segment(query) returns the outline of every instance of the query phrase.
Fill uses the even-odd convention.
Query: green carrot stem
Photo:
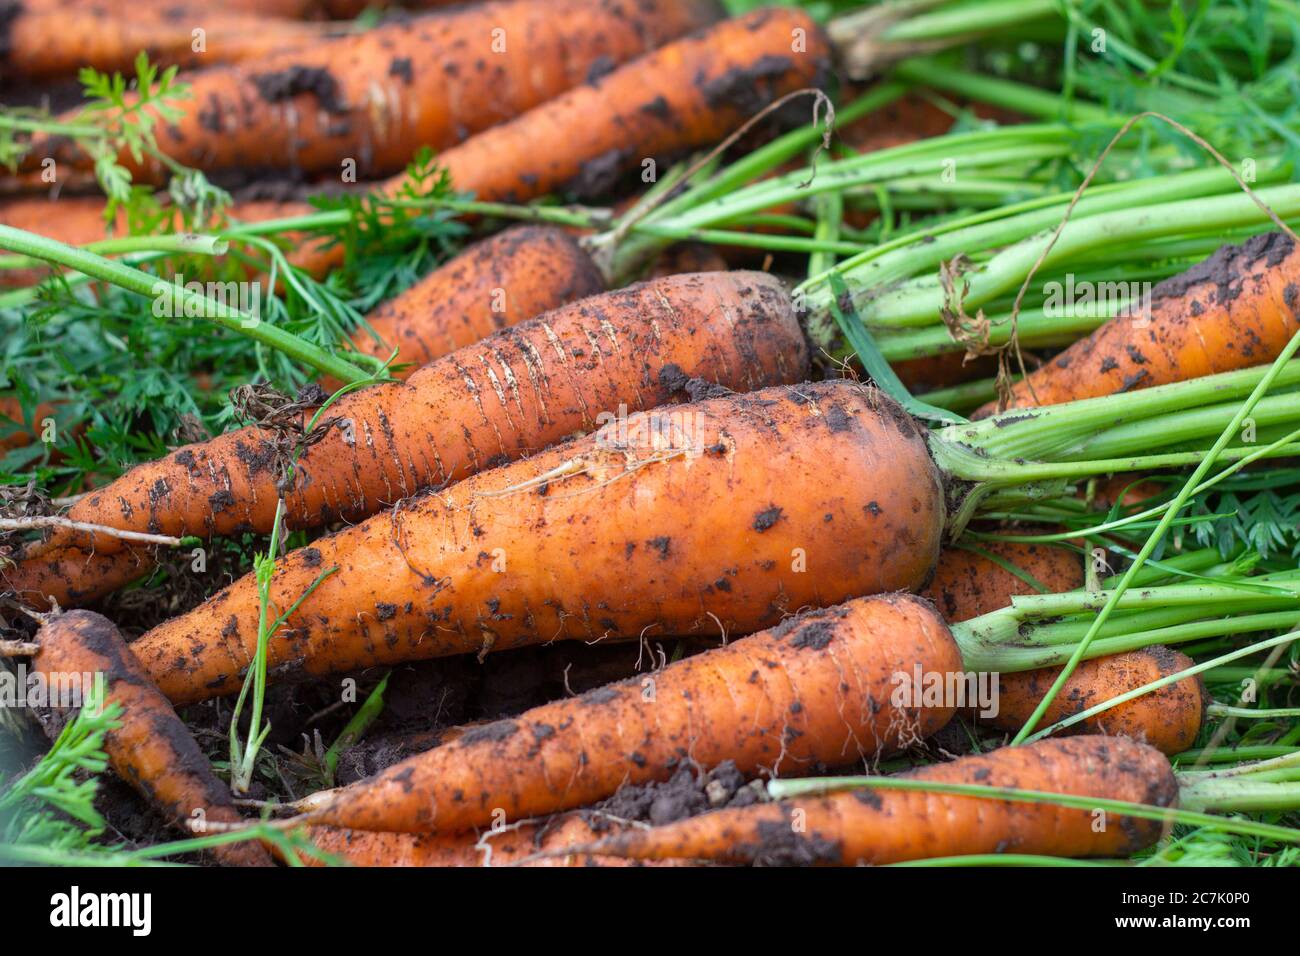
[[[1022,84],[960,69],[937,57],[915,57],[897,64],[892,71],[895,77],[920,85],[956,94],[970,100],[1012,111],[1043,121],[1061,120],[1074,123],[1118,127],[1127,119],[1098,106],[1077,100],[1068,101],[1056,94]]]

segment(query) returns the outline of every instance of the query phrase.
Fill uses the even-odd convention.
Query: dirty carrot
[[[340,790],[305,818],[310,823],[365,830],[450,832],[489,825],[496,819],[517,820],[583,806],[613,795],[621,784],[667,779],[682,759],[710,768],[730,759],[741,773],[802,774],[822,765],[844,765],[887,753],[940,729],[953,715],[954,707],[895,706],[893,675],[915,667],[944,674],[961,669],[960,655],[948,629],[929,603],[908,594],[892,594],[798,615],[773,628],[668,665],[662,670],[532,709],[517,717],[488,724]]]
[[[873,789],[866,787],[820,797],[803,797],[740,808],[727,808],[649,830],[630,830],[590,843],[573,845],[569,851],[645,859],[692,859],[779,865],[876,865],[928,858],[1006,852],[1076,857],[1127,856],[1154,843],[1163,831],[1159,820],[1110,814],[1101,828],[1093,811],[1036,801],[962,795],[914,789]],[[960,759],[902,775],[920,787],[925,783],[960,784],[1086,797],[1166,808],[1176,805],[1179,786],[1167,759],[1154,748],[1122,738],[1081,737],[1046,741]]]
[[[934,566],[945,529],[956,534],[983,506],[1066,486],[1068,479],[1199,460],[1198,450],[1151,455],[1164,442],[1178,446],[1223,426],[1262,373],[1250,370],[1127,395],[1081,402],[928,432],[885,395],[849,382],[820,382],[720,397],[609,421],[596,433],[420,497],[285,557],[270,588],[277,607],[291,607],[325,566],[340,568],[307,597],[270,650],[272,671],[321,674],[398,661],[503,649],[567,638],[633,637],[654,626],[669,634],[753,632],[806,605],[827,606],[858,595],[919,588]],[[171,699],[189,701],[231,692],[254,653],[258,604],[254,581],[246,576],[190,613],[158,626],[134,646]],[[1127,424],[1108,430],[1105,459],[1086,458],[1096,427],[1122,413]],[[1296,416],[1293,395],[1259,402],[1259,415]],[[1300,380],[1300,363],[1278,382]]]
[[[1128,391],[1271,362],[1300,329],[1300,252],[1292,238],[1278,231],[1254,236],[1239,245],[1225,245],[1203,262],[1155,286],[1148,302],[1122,312],[1013,386],[1012,407],[1030,407]],[[979,418],[997,410],[992,402],[975,413]]]
[[[471,246],[401,294],[381,305],[366,317],[370,330],[360,329],[351,337],[355,349],[385,360],[398,348],[395,363],[409,367],[396,373],[403,378],[430,361],[478,341],[498,330],[568,303],[604,291],[604,283],[593,262],[572,237],[559,228],[523,224],[504,231]]]
[[[1201,729],[1210,700],[1200,675],[1194,675],[1106,710],[1069,728],[1070,733],[1103,734],[1128,737],[1144,742],[1171,756],[1192,747]],[[1131,652],[1081,662],[1043,716],[1048,725],[1125,693],[1194,666],[1186,655],[1158,645]],[[1000,675],[996,714],[979,720],[1009,733],[1019,730],[1057,678],[1059,667]]]
[[[140,50],[148,51],[151,61],[163,65],[204,65],[261,59],[291,49],[312,45],[328,35],[322,25],[234,14],[228,11],[198,11],[181,8],[160,12],[155,16],[110,12],[92,7],[45,11],[25,9],[20,3],[20,12],[7,23],[6,58],[0,72],[8,80],[43,82],[76,76],[80,68],[91,67],[106,72],[129,72]],[[194,30],[201,27],[204,32],[203,48],[196,51]]]
[[[190,97],[177,103],[186,112],[179,121],[157,126],[159,150],[181,164],[210,171],[245,166],[253,156],[260,167],[308,172],[352,173],[351,181],[401,171],[421,146],[444,149],[481,130],[522,113],[583,82],[592,75],[711,22],[720,12],[712,0],[647,0],[633,5],[614,0],[556,0],[544,5],[527,0],[504,0],[390,22],[365,32],[259,58],[245,66],[216,67],[189,76]],[[77,145],[59,137],[36,135],[24,160],[29,167],[48,157],[74,169],[90,161]],[[162,179],[168,170],[154,160],[138,161],[127,152],[119,160],[139,178]],[[75,121],[75,111],[61,120]]]
[[[384,383],[341,397],[326,413],[336,424],[302,452],[295,467],[301,478],[288,494],[286,514],[290,527],[309,527],[367,516],[408,496],[538,450],[573,433],[591,430],[623,408],[646,409],[669,400],[692,379],[741,390],[800,380],[807,374],[807,350],[786,293],[778,281],[764,274],[739,272],[665,278],[583,300],[507,329],[430,364],[403,382]],[[221,535],[248,530],[269,531],[277,503],[277,462],[286,450],[284,431],[250,426],[176,451],[160,460],[143,464],[72,505],[67,517],[131,529],[184,529],[176,537]],[[66,547],[93,547],[101,554],[122,549],[122,542],[59,531],[29,549],[20,578],[37,594],[58,593],[58,580],[41,581],[40,561]]]
[[[507,199],[518,203],[560,189],[583,195],[611,193],[619,186],[642,188],[643,162],[718,141],[782,94],[820,85],[827,77],[829,46],[820,28],[804,12],[776,7],[726,21],[643,56],[506,123],[488,130],[441,154],[438,161],[450,172],[453,187],[485,199]]]
[[[69,675],[83,675],[90,680],[101,674],[105,687],[103,705],[118,704],[121,708],[120,725],[106,736],[106,750],[113,769],[165,815],[169,822],[188,833],[196,819],[224,825],[241,821],[228,788],[216,778],[208,761],[167,700],[152,683],[112,623],[100,615],[82,610],[47,616],[36,634],[39,648],[33,659],[33,669],[58,686],[65,686]],[[213,847],[210,852],[221,864],[235,866],[270,866],[271,859],[258,843],[239,842]],[[42,720],[56,734],[68,714],[57,708]]]
[[[374,867],[476,867],[512,865],[562,867],[620,866],[637,865],[634,861],[578,854],[538,857],[540,853],[573,844],[591,842],[611,832],[620,832],[627,827],[614,819],[598,818],[601,829],[594,829],[586,813],[575,812],[535,822],[523,822],[481,832],[446,834],[373,832],[324,827],[310,827],[307,833],[317,848],[355,866]],[[303,862],[308,865],[322,865],[318,859],[304,855]],[[665,861],[664,865],[680,865],[673,861]]]
[[[977,548],[952,547],[944,549],[939,558],[932,581],[920,593],[935,603],[948,622],[958,623],[1009,605],[1011,596],[1036,591],[1033,581],[1052,592],[1069,591],[1083,586],[1084,580],[1082,557],[1065,549],[1043,545],[990,540],[979,542]]]

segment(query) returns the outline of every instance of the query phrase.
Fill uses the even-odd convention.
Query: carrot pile
[[[1081,177],[1080,142],[1124,120],[1083,102],[1062,113],[1042,90],[964,74],[936,52],[1009,26],[1006,4],[926,3],[832,16],[787,5],[731,14],[714,0],[235,1],[214,12],[185,1],[28,0],[0,11],[0,79],[42,97],[79,71],[177,66],[186,91],[164,105],[126,81],[89,107],[0,109],[0,329],[0,469],[16,478],[0,491],[0,667],[99,678],[116,723],[97,730],[104,765],[133,788],[183,856],[225,866],[859,866],[970,857],[1175,858],[1207,833],[1249,834],[1261,856],[1300,839],[1283,825],[1300,805],[1286,652],[1300,623],[1300,574],[1293,568],[1300,450],[1299,196],[1263,158],[1250,219],[1205,175],[1172,167],[1209,224],[1175,238],[1130,215],[1131,242],[1112,234],[1133,176],[1105,171],[1073,203],[1055,190]],[[1050,324],[1023,257],[1038,249],[1045,276],[1060,264],[1162,280],[1111,319]],[[57,701],[35,714],[60,760],[59,742],[96,713]],[[175,295],[202,314],[130,313],[171,279],[203,278]],[[61,774],[65,801],[95,802],[99,780]],[[1056,210],[1085,222],[1044,250]],[[82,852],[100,852],[117,838],[113,826],[87,833]],[[227,290],[255,293],[258,309],[227,305]],[[1244,756],[1216,768],[1225,739]],[[1026,14],[1046,36],[1054,12]]]

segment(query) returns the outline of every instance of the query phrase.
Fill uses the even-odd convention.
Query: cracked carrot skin
[[[270,595],[279,607],[290,607],[325,568],[338,567],[302,603],[270,646],[271,673],[320,675],[378,664],[519,647],[559,639],[634,638],[653,626],[668,634],[753,632],[773,625],[798,608],[830,606],[856,596],[917,588],[937,559],[944,519],[942,487],[922,429],[889,398],[849,382],[822,382],[714,398],[609,422],[599,432],[433,492],[289,554],[278,566]],[[258,599],[251,575],[142,637],[132,648],[173,702],[190,702],[235,691],[255,649]]]
[[[1300,328],[1300,251],[1290,237],[1275,231],[1255,236],[1238,245],[1225,245],[1206,260],[1153,288],[1149,322],[1143,314],[1123,314],[1111,319],[1014,386],[1011,407],[1049,405],[1171,383],[1272,362]],[[973,417],[985,417],[997,411],[996,401],[980,408]]]
[[[919,666],[925,673],[959,673],[962,669],[960,653],[947,627],[929,602],[908,594],[892,594],[801,614],[773,628],[672,664],[648,676],[636,677],[475,729],[452,742],[400,761],[378,774],[337,791],[330,802],[307,818],[314,823],[365,830],[451,832],[491,824],[503,811],[506,820],[518,820],[587,805],[612,795],[621,785],[667,779],[683,760],[708,768],[730,759],[745,776],[765,772],[780,777],[867,759],[938,731],[953,717],[954,707],[899,707],[893,701],[897,675]]]
[[[1108,814],[1100,831],[1094,829],[1098,818],[1093,812],[1046,803],[1001,800],[918,791],[860,789],[828,795],[720,810],[652,829],[630,831],[573,849],[647,860],[681,858],[780,865],[879,865],[929,858],[1005,852],[1073,857],[1124,857],[1153,844],[1161,835],[1161,822]],[[1168,760],[1156,749],[1124,738],[1076,737],[1010,747],[905,774],[913,779],[1052,792],[1169,807],[1176,805],[1178,786]]]
[[[340,164],[352,159],[359,179],[401,171],[423,145],[441,151],[484,129],[511,118],[587,81],[593,71],[605,70],[716,20],[721,10],[713,0],[617,0],[504,0],[394,21],[363,32],[264,57],[247,64],[197,71],[187,78],[192,96],[177,104],[186,114],[173,123],[160,123],[155,130],[160,151],[184,165],[208,171],[244,167],[253,156],[261,167],[339,174]],[[71,168],[90,166],[90,157],[67,140],[37,136],[23,162],[30,169],[48,155]],[[118,159],[140,180],[165,181],[167,170],[155,160],[123,154]]]
[[[646,410],[671,400],[688,377],[741,390],[802,380],[808,372],[808,351],[788,296],[779,280],[762,273],[733,273],[670,277],[585,299],[507,329],[430,364],[403,382],[383,383],[340,398],[326,414],[351,423],[305,449],[297,465],[298,481],[286,500],[286,521],[290,527],[310,527],[368,516],[423,489],[454,482],[480,470],[535,452],[576,432],[590,431],[621,407]],[[178,536],[270,532],[276,505],[273,433],[249,426],[178,450],[155,462],[143,463],[74,504],[67,515],[74,520]],[[122,539],[56,528],[46,540],[27,547],[15,576],[28,592],[85,591],[91,582],[62,583],[41,570],[47,557],[69,547],[94,548],[100,555],[125,549]]]
[[[308,833],[314,845],[354,866],[371,867],[473,867],[522,865],[528,867],[621,867],[642,865],[669,866],[685,865],[678,861],[645,863],[583,854],[549,857],[535,855],[576,842],[591,842],[610,832],[618,832],[625,827],[613,820],[604,820],[604,830],[598,831],[578,812],[542,821],[521,823],[496,831],[443,834],[422,834],[360,831],[326,827],[309,827]],[[303,863],[321,867],[320,861],[303,855]]]
[[[933,602],[949,623],[958,623],[1009,606],[1012,596],[1033,593],[1034,587],[982,554],[952,546],[941,553],[931,582],[920,593]],[[977,546],[1030,574],[1053,593],[1076,590],[1085,583],[1081,556],[1065,549],[1048,545],[979,540]]]
[[[1064,730],[1065,734],[1099,734],[1128,737],[1148,744],[1171,756],[1192,747],[1201,729],[1210,699],[1200,675],[1195,675],[1119,705]],[[1058,693],[1038,726],[1042,728],[1134,689],[1194,666],[1188,656],[1163,646],[1152,646],[1141,650],[1083,661]],[[991,717],[979,717],[981,722],[1008,732],[1018,731],[1030,717],[1061,671],[1056,667],[999,675],[998,713]]]
[[[90,611],[72,611],[52,617],[41,625],[37,637],[40,648],[32,660],[33,670],[64,687],[69,675],[102,674],[105,688],[104,704],[120,704],[119,726],[107,733],[105,748],[113,769],[162,813],[171,823],[191,836],[188,824],[199,810],[208,822],[233,824],[241,821],[228,788],[216,776],[191,734],[132,654],[112,622]],[[209,851],[218,862],[231,866],[271,866],[272,860],[258,843],[241,842],[216,847]],[[64,713],[56,710],[49,722],[53,736],[62,728]]]
[[[494,332],[576,300],[605,291],[600,271],[575,240],[563,230],[548,226],[522,225],[506,230],[473,245],[367,316],[368,323],[380,339],[379,343],[364,327],[352,335],[353,346],[359,351],[387,360],[395,346],[399,350],[395,363],[412,366],[396,374],[403,379],[426,363],[485,338]]]

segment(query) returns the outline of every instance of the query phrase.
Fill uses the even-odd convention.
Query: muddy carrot
[[[237,15],[230,12],[189,10],[180,7],[150,16],[110,12],[90,6],[60,10],[27,10],[19,3],[20,12],[7,23],[6,57],[0,72],[6,79],[40,82],[75,76],[82,67],[133,74],[132,65],[140,51],[147,52],[152,62],[162,65],[202,65],[254,61],[291,49],[313,45],[328,35],[321,25]],[[194,32],[201,27],[201,43]]]
[[[106,750],[113,769],[164,814],[171,823],[190,834],[190,822],[199,818],[211,823],[234,824],[240,820],[227,787],[214,775],[209,763],[183,723],[134,658],[114,625],[102,616],[86,611],[74,611],[47,617],[36,636],[40,648],[33,659],[34,671],[63,686],[72,675],[102,675],[105,687],[104,705],[115,704],[121,706],[120,725],[106,736]],[[214,847],[210,852],[221,864],[235,866],[271,866],[271,860],[259,844],[242,842]],[[67,714],[57,709],[46,721],[57,732]]]
[[[790,9],[766,9],[727,21],[650,53],[441,154],[440,161],[450,172],[454,188],[473,191],[478,198],[523,201],[558,189],[588,194],[612,192],[617,185],[641,188],[642,161],[717,142],[767,104],[786,93],[825,82],[830,48],[819,27],[805,13]]]
[[[712,0],[645,0],[634,5],[615,0],[557,0],[543,5],[527,0],[501,0],[397,21],[357,34],[261,58],[245,67],[216,67],[189,76],[190,98],[176,104],[187,111],[178,122],[159,125],[156,131],[159,149],[181,164],[210,171],[244,166],[255,156],[259,167],[340,175],[347,162],[355,180],[401,171],[422,145],[442,150],[479,131],[524,112],[610,68],[712,21],[719,13]],[[48,156],[72,167],[85,166],[90,160],[76,145],[53,137],[36,137],[25,160],[29,166]],[[119,159],[139,177],[160,180],[168,172],[153,159],[140,163],[127,153]]]
[[[885,395],[850,382],[810,383],[719,397],[609,421],[596,433],[413,500],[286,557],[270,590],[276,606],[292,607],[325,567],[340,569],[304,598],[286,633],[272,642],[270,664],[277,674],[299,671],[313,675],[411,659],[490,651],[555,640],[637,636],[652,626],[667,634],[746,633],[774,625],[787,610],[838,603],[853,596],[922,587],[934,565],[943,533],[957,531],[987,502],[1004,508],[1020,482],[1150,467],[1151,456],[1081,460],[1070,452],[1069,430],[1082,428],[1087,449],[1096,443],[1091,425],[1126,416],[1125,430],[1108,432],[1107,454],[1153,452],[1164,442],[1187,442],[1194,429],[1169,430],[1165,418],[1197,407],[1196,429],[1215,434],[1240,410],[1238,399],[1263,373],[1248,370],[1129,395],[1087,401],[928,432]],[[259,607],[254,581],[245,577],[197,609],[156,628],[136,645],[162,687],[179,702],[234,690],[254,650]],[[1260,415],[1295,411],[1289,395],[1259,402]],[[1157,458],[1166,466],[1201,454],[1181,451]],[[979,482],[996,480],[999,498],[982,498]],[[1300,363],[1277,382],[1300,377]]]
[[[512,865],[562,867],[621,866],[636,865],[633,861],[580,854],[574,855],[542,856],[537,854],[575,843],[591,842],[610,832],[619,832],[627,826],[614,820],[597,817],[602,829],[595,829],[585,813],[575,812],[537,822],[525,822],[487,831],[450,834],[422,834],[360,831],[325,827],[309,827],[310,840],[319,848],[355,866],[378,867],[473,867]],[[308,865],[320,865],[316,858],[303,857]],[[671,865],[681,865],[673,861],[664,861]]]
[[[590,430],[624,408],[648,409],[671,399],[690,378],[741,390],[799,380],[807,373],[807,349],[785,291],[776,279],[754,272],[664,278],[580,301],[501,332],[426,366],[403,383],[386,383],[343,397],[326,413],[339,423],[302,453],[296,468],[301,477],[286,500],[289,525],[309,527],[371,514],[417,492],[536,451],[575,432]],[[68,517],[123,528],[185,529],[176,536],[227,534],[249,529],[269,531],[276,505],[277,434],[251,426],[181,449],[160,460],[143,464],[72,505]],[[122,541],[70,531],[31,546],[22,565],[26,589],[47,593],[42,570],[44,558],[67,547],[93,547],[101,554],[123,549]],[[57,593],[61,583],[51,579],[48,593]]]
[[[493,332],[604,290],[603,279],[592,261],[572,237],[554,227],[525,225],[509,229],[475,244],[367,316],[367,321],[379,340],[362,328],[351,339],[358,350],[386,360],[397,347],[396,363],[410,366],[397,374],[404,379],[422,365],[487,337]]]
[[[292,553],[283,562],[273,587],[275,602],[288,607],[324,567],[340,567],[305,600],[289,631],[272,643],[273,661],[317,674],[390,661],[503,649],[565,638],[634,637],[653,624],[669,634],[751,632],[777,623],[787,610],[833,604],[854,596],[917,587],[936,558],[943,520],[939,483],[920,430],[887,399],[846,383],[818,383],[717,398],[610,421],[595,434],[470,478]],[[251,652],[258,604],[246,578],[194,611],[148,633],[134,648],[174,700],[193,700],[234,690]]]
[[[651,675],[617,683],[473,730],[452,742],[401,761],[378,774],[336,791],[324,806],[307,815],[309,822],[365,830],[451,832],[490,824],[496,819],[516,820],[583,806],[613,795],[621,784],[667,779],[680,761],[688,759],[707,769],[729,759],[746,776],[762,771],[781,776],[806,773],[820,765],[845,765],[891,751],[945,725],[955,708],[894,705],[895,675],[919,666],[926,672],[947,673],[961,670],[960,653],[945,625],[929,603],[905,593],[865,599],[791,618],[777,627],[679,661]]]
[[[957,623],[1006,607],[1013,595],[1032,593],[1035,589],[1021,577],[978,551],[954,547],[945,549],[941,554],[932,581],[920,593],[935,603],[948,622]],[[978,549],[1019,569],[1053,592],[1071,591],[1084,585],[1083,558],[1065,549],[1044,545],[980,540]]]
[[[1068,728],[1068,732],[1132,737],[1172,756],[1190,748],[1200,732],[1210,700],[1200,676],[1189,677],[1116,706]],[[1135,689],[1194,666],[1190,657],[1159,645],[1128,653],[1108,656],[1082,662],[1053,701],[1042,723],[1043,727]],[[1059,668],[1041,669],[1000,675],[997,715],[978,718],[984,723],[1011,732],[1019,731],[1057,678]]]
[[[1160,821],[1112,815],[1099,827],[1097,813],[1046,802],[1012,801],[933,792],[877,788],[852,790],[818,798],[799,798],[741,808],[728,808],[648,830],[630,830],[595,842],[571,846],[570,851],[644,859],[693,859],[780,865],[876,865],[937,857],[1009,852],[1074,857],[1125,856],[1153,844],[1162,833]],[[1167,759],[1153,748],[1123,738],[1079,737],[1005,748],[986,755],[970,756],[907,774],[908,779],[1066,794],[1166,807],[1175,805],[1179,788]]]
[[[1139,307],[1113,318],[1015,385],[1011,407],[1046,405],[1134,390],[1272,362],[1300,328],[1300,253],[1290,236],[1277,232],[1255,236],[1238,245],[1225,245],[1209,258],[1152,289],[1149,310]],[[980,418],[997,410],[994,402],[977,411]]]

